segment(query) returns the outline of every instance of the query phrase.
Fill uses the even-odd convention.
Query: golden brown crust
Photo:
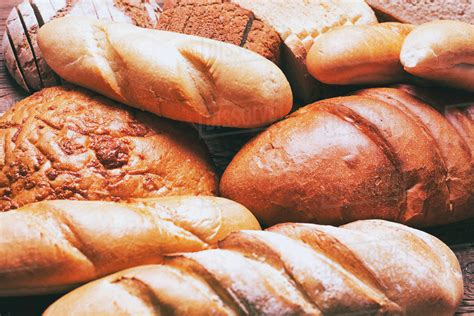
[[[155,117],[147,113],[131,110],[90,93],[73,89],[55,87],[45,89],[19,102],[6,112],[0,120],[0,197],[0,210],[6,210],[30,203],[48,199],[109,200],[189,194],[198,195],[214,195],[217,191],[216,176],[203,144],[199,142],[193,128]]]
[[[81,18],[67,17],[50,22],[41,28],[39,34],[39,43],[44,56],[50,66],[62,77],[68,81],[87,87],[120,102],[172,119],[211,125],[242,127],[253,127],[266,125],[284,116],[290,111],[292,104],[292,96],[290,86],[280,69],[270,61],[255,53],[237,46],[200,37],[156,30],[143,29],[131,25],[114,23]]]
[[[143,264],[160,263],[163,255],[171,253],[196,251],[214,247],[218,241],[235,231],[242,229],[260,229],[259,224],[249,210],[234,202],[222,198],[208,197],[181,196],[150,199],[133,200],[125,204],[109,202],[83,201],[46,201],[27,205],[19,209],[0,214],[0,296],[13,296],[57,293],[72,288],[80,284],[126,268]]]
[[[456,88],[463,89],[474,92],[474,25],[457,21],[434,21],[418,26],[407,36],[400,53],[400,59],[406,71],[414,75],[439,82]]]
[[[349,224],[340,228],[308,224],[280,224],[264,232],[244,231],[232,234],[219,244],[219,249],[209,250],[168,258],[163,265],[149,265],[123,271],[86,285],[64,296],[47,309],[45,315],[97,313],[121,313],[128,314],[147,313],[155,315],[165,312],[176,315],[330,315],[334,314],[421,315],[452,315],[462,299],[463,290],[461,270],[455,256],[449,248],[437,239],[425,233],[401,225],[378,220],[367,220]]]
[[[327,99],[302,108],[284,120],[272,126],[249,143],[236,155],[224,173],[220,185],[221,194],[249,207],[266,225],[289,221],[341,224],[359,219],[378,218],[401,222],[416,226],[426,226],[444,224],[473,216],[474,176],[473,157],[465,138],[445,118],[431,107],[401,90],[377,88],[360,91],[357,96]],[[471,130],[463,129],[470,136]]]
[[[313,45],[309,51],[306,61],[309,73],[321,82],[328,84],[346,85],[355,84],[383,84],[401,81],[407,76],[400,62],[400,52],[403,42],[408,34],[413,29],[413,25],[397,23],[380,23],[382,24],[344,26],[323,34],[315,40]]]

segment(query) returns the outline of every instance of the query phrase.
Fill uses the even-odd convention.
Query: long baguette
[[[290,111],[292,104],[292,93],[288,82],[278,67],[260,55],[233,45],[199,37],[163,31],[144,29],[130,25],[73,17],[55,19],[40,29],[38,38],[40,47],[44,57],[53,70],[66,80],[96,91],[120,102],[172,119],[211,125],[217,125],[239,127],[255,127],[270,123],[284,116]]]
[[[222,198],[185,196],[136,200],[129,204],[107,202],[77,201],[45,201],[25,206],[17,210],[0,213],[0,296],[11,296],[45,294],[64,291],[83,283],[126,268],[142,264],[159,263],[164,254],[202,250],[216,246],[217,242],[232,232],[242,229],[260,229],[258,222],[246,208],[234,202]]]
[[[400,55],[400,59],[406,71],[414,75],[428,79],[434,80],[454,87],[474,92],[474,25],[457,21],[435,21],[416,27],[407,37],[402,47]]]
[[[232,234],[219,244],[220,249],[209,250],[168,258],[163,265],[149,265],[126,270],[86,285],[66,295],[47,309],[44,316],[68,315],[290,315],[453,315],[462,298],[463,285],[460,267],[453,252],[439,240],[427,234],[402,225],[378,220],[369,220],[352,223],[339,228],[309,224],[283,224],[272,227],[266,231],[243,231]]]
[[[307,63],[310,74],[323,83],[343,85],[354,84],[380,84],[398,82],[408,75],[404,71],[399,58],[401,48],[405,38],[413,28],[413,25],[397,23],[381,23],[383,24],[348,26],[341,27],[322,35],[316,39],[307,56]]]

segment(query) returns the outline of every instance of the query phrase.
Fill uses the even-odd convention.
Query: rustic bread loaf
[[[38,91],[45,87],[57,85],[59,81],[44,60],[38,47],[36,38],[39,27],[53,19],[65,16],[87,16],[101,19],[134,24],[139,26],[151,28],[155,27],[161,10],[158,4],[163,1],[147,0],[143,1],[129,0],[53,0],[49,1],[39,0],[25,0],[13,8],[7,20],[6,31],[3,36],[9,40],[13,49],[13,54],[7,57],[8,41],[4,43],[3,50],[7,63],[7,69],[16,81],[28,92]],[[15,59],[18,63],[18,71],[12,66]]]
[[[396,21],[404,23],[420,24],[436,20],[457,20],[471,23],[474,19],[473,0],[423,0],[411,1],[389,0],[366,0],[369,5],[374,9],[378,17],[385,21]]]
[[[377,23],[375,14],[363,0],[344,0],[340,1],[326,0],[278,0],[266,1],[244,0],[230,0],[238,5],[253,12],[256,17],[274,28],[279,34],[284,43],[282,50],[282,67],[292,87],[294,96],[306,104],[320,99],[331,92],[329,88],[316,81],[308,72],[306,64],[306,56],[316,37],[336,27],[347,25],[361,25]]]
[[[30,203],[48,199],[109,200],[115,201],[134,198],[189,194],[194,195],[214,195],[217,191],[216,177],[204,146],[200,143],[194,130],[190,127],[153,116],[149,114],[129,109],[87,92],[58,87],[44,89],[21,101],[8,110],[0,119],[0,212]]]
[[[68,81],[87,87],[118,101],[172,119],[210,125],[237,127],[254,127],[268,124],[284,116],[290,111],[292,104],[292,96],[290,86],[284,75],[276,65],[258,54],[234,45],[200,37],[163,31],[139,28],[131,25],[114,23],[74,17],[69,17],[54,20],[42,27],[39,33],[39,43],[44,56],[50,66],[62,77]]]
[[[401,49],[400,55],[400,59],[406,71],[414,75],[439,82],[456,88],[463,89],[474,92],[474,24],[470,24],[457,21],[434,21],[416,27],[406,38]]]
[[[472,117],[465,116],[458,110],[462,119],[446,117],[418,99],[401,90],[384,88],[375,88],[357,92],[358,96],[343,97],[324,100],[300,109],[286,119],[272,126],[249,143],[236,155],[224,173],[220,186],[221,194],[245,205],[265,224],[291,221],[339,224],[359,219],[380,218],[416,226],[426,226],[444,224],[474,216],[474,167],[472,147],[473,134]]]
[[[356,25],[340,27],[323,34],[317,38],[309,51],[306,61],[309,73],[321,82],[328,84],[344,85],[367,84],[376,85],[399,82],[408,76],[400,62],[400,53],[402,45],[406,37],[413,29],[413,25],[397,23],[382,23],[371,25]]]
[[[163,255],[171,253],[196,251],[211,248],[232,232],[244,229],[260,229],[259,224],[249,211],[237,203],[221,198],[184,196],[136,200],[126,204],[92,201],[45,201],[27,205],[17,210],[0,213],[0,296],[12,296],[46,294],[65,291],[83,283],[123,269],[143,264],[160,263]]]
[[[402,225],[379,220],[368,220],[353,223],[340,227],[288,223],[275,226],[265,231],[243,231],[232,234],[219,244],[219,249],[209,250],[170,257],[161,265],[147,265],[123,271],[85,285],[61,298],[46,310],[45,316],[98,314],[105,315],[161,315],[165,313],[176,315],[356,315],[453,315],[462,298],[463,288],[461,269],[453,252],[437,238]]]
[[[263,56],[278,65],[280,62],[280,54],[281,40],[278,34],[272,27],[261,21],[255,18],[252,12],[225,0],[181,0],[171,8],[164,10],[160,17],[156,28],[162,30],[200,36],[225,42],[240,46],[253,51]]]

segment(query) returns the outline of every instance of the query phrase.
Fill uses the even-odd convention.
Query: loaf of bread
[[[217,193],[216,176],[204,145],[200,141],[192,128],[183,124],[156,117],[147,113],[126,108],[104,98],[80,90],[53,87],[44,89],[21,101],[8,110],[0,119],[0,211],[16,208],[26,204],[48,199],[105,200],[125,200],[130,198],[153,197],[168,195],[213,195]]]
[[[327,99],[300,109],[286,119],[272,126],[247,144],[234,158],[224,173],[220,185],[221,194],[246,206],[266,225],[290,221],[339,224],[361,219],[377,218],[400,222],[419,227],[444,224],[474,216],[474,156],[473,147],[474,132],[472,114],[473,106],[467,113],[456,109],[456,120],[449,115],[445,117],[432,107],[402,90],[386,88],[374,88],[358,92],[356,96]]]
[[[131,0],[77,0],[73,1],[57,0],[46,1],[42,0],[25,0],[12,9],[7,20],[4,36],[3,50],[7,63],[7,69],[20,86],[29,92],[39,91],[44,87],[49,87],[59,84],[59,80],[45,62],[38,46],[36,37],[39,27],[53,19],[65,16],[87,16],[101,19],[133,24],[144,27],[155,28],[161,10],[156,0],[139,1]],[[6,55],[7,50],[12,50],[13,54]],[[17,68],[12,65],[15,61],[19,64]]]
[[[371,25],[355,25],[341,27],[323,34],[317,38],[308,53],[306,63],[310,74],[323,83],[340,85],[371,84],[375,85],[398,82],[405,78],[406,74],[400,62],[400,51],[405,38],[413,28],[411,24],[391,23],[382,23]]]
[[[239,204],[222,198],[183,196],[139,200],[124,204],[110,202],[88,201],[45,201],[27,205],[17,210],[0,213],[0,296],[12,296],[46,294],[60,292],[117,271],[142,264],[160,263],[164,254],[197,251],[213,247],[231,232],[243,229],[260,229],[259,224],[251,213]]]
[[[436,20],[457,20],[471,23],[474,19],[474,12],[472,0],[418,0],[414,1],[402,0],[366,0],[369,5],[374,9],[380,19],[384,21],[396,21],[404,23],[420,24]]]
[[[255,16],[274,28],[279,34],[284,43],[282,50],[282,67],[292,87],[295,97],[306,104],[322,98],[332,93],[332,89],[318,82],[309,74],[306,64],[306,56],[314,41],[319,35],[339,26],[350,25],[361,25],[378,23],[375,14],[363,0],[278,0],[266,1],[244,0],[229,0],[253,12]]]
[[[286,115],[292,107],[292,94],[289,84],[284,75],[276,65],[258,54],[234,45],[204,38],[177,33],[145,29],[125,24],[112,23],[73,17],[68,17],[54,20],[42,27],[39,33],[39,43],[44,56],[49,65],[63,78],[69,81],[96,91],[120,102],[172,119],[210,125],[241,127],[254,127],[268,124]]]
[[[252,12],[226,0],[181,0],[171,8],[164,10],[160,17],[156,28],[160,30],[176,32],[185,34],[205,37],[237,45],[253,51],[263,56],[276,64],[280,64],[280,48],[282,42],[277,32],[270,26],[256,18]]]
[[[164,315],[347,315],[453,315],[462,298],[463,288],[461,269],[453,252],[438,239],[425,233],[402,225],[379,220],[368,220],[353,223],[340,227],[288,223],[272,227],[265,231],[243,231],[232,234],[219,244],[220,248],[166,258],[165,264],[141,266],[120,272],[88,284],[64,296],[46,310],[44,316],[67,315]]]
[[[400,59],[406,71],[414,75],[446,84],[458,88],[474,92],[474,25],[457,21],[435,21],[418,26],[407,37],[402,47],[400,55]]]

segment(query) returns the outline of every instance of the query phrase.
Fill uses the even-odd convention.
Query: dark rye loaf
[[[275,30],[270,26],[255,18],[252,12],[232,3],[222,0],[182,0],[175,3],[169,8],[164,10],[157,25],[157,29],[168,31],[200,36],[225,42],[240,46],[253,51],[267,58],[276,64],[280,63],[280,53],[281,39]]]

